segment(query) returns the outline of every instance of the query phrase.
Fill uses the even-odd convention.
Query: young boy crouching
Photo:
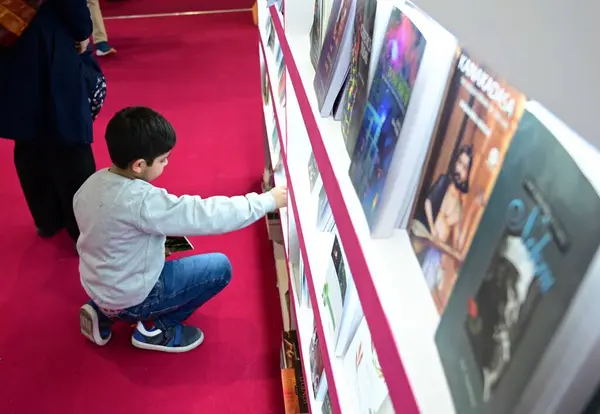
[[[98,345],[104,345],[110,340],[113,321],[118,318],[137,325],[132,336],[132,344],[138,348],[168,352],[184,352],[194,349],[203,342],[203,334],[198,328],[186,325],[184,321],[197,309],[221,291],[231,281],[231,264],[226,256],[219,253],[203,254],[165,262],[165,236],[183,236],[220,234],[240,229],[260,219],[267,213],[288,205],[286,187],[276,188],[266,193],[232,197],[217,196],[204,199],[198,196],[185,195],[180,197],[169,194],[166,190],[154,186],[150,183],[161,175],[168,162],[168,157],[176,142],[176,134],[170,123],[157,112],[145,107],[131,107],[119,111],[110,121],[106,130],[106,141],[112,163],[111,167],[97,172],[86,181],[74,197],[74,212],[81,233],[77,243],[81,283],[91,300],[80,308],[80,328],[83,335]],[[141,322],[153,322],[151,329]]]

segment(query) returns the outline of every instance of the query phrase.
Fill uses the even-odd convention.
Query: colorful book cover
[[[294,330],[284,332],[284,345],[286,350],[287,366],[289,367],[293,367],[295,379],[295,393],[297,396],[297,403],[298,409],[297,413],[307,413],[309,412],[305,381],[301,362],[297,336],[297,332]]]
[[[311,381],[315,398],[318,394],[322,393],[321,386],[321,382],[324,376],[324,363],[321,351],[319,338],[317,332],[316,327],[314,327],[313,334],[310,344],[309,348],[310,360],[310,372],[312,376]]]
[[[349,154],[352,155],[361,124],[366,103],[368,88],[369,65],[371,56],[372,38],[374,27],[377,4],[377,0],[357,0],[357,8],[353,38],[352,55],[352,61],[346,88],[345,93],[346,95],[341,119],[342,123],[342,133],[346,142],[346,146]]]
[[[347,36],[346,32],[346,28],[348,21],[353,22],[354,16],[352,15],[354,2],[356,0],[334,0],[328,24],[316,70],[316,75],[314,81],[314,86],[320,109],[331,93],[333,83],[339,83],[337,90],[331,104],[332,106],[340,91],[348,69],[338,65],[345,63],[343,57],[349,57],[348,51],[344,50],[342,43]],[[335,80],[337,74],[337,82]]]
[[[377,67],[353,155],[349,173],[351,180],[360,200],[368,222],[370,223],[378,206],[380,194],[383,189],[394,151],[402,126],[426,44],[425,39],[409,18],[398,9],[394,9],[391,14]]]
[[[463,262],[487,204],[524,107],[525,98],[519,91],[500,80],[486,68],[473,60],[463,51],[459,57],[449,87],[438,125],[431,144],[429,158],[423,173],[409,226],[412,245],[421,264],[426,281],[439,313],[443,312],[456,281],[458,271]]]
[[[515,412],[515,408],[563,319],[598,249],[600,242],[600,197],[555,136],[531,113],[526,110],[506,155],[502,169],[459,276],[457,283],[436,333],[436,341],[457,411],[463,414],[501,414]]]

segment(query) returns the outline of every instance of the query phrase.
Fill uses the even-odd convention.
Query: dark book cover
[[[458,278],[436,334],[436,342],[457,411],[462,414],[512,414],[522,394],[526,388],[572,301],[600,244],[600,198],[563,146],[534,115],[525,111],[505,158],[503,166]]]
[[[392,11],[386,31],[380,57],[370,91],[368,100],[352,158],[349,175],[360,200],[368,222],[370,223],[378,206],[379,198],[385,183],[395,148],[403,123],[426,44],[424,37],[407,16],[396,8]]]
[[[312,64],[316,71],[318,64],[318,62],[321,51],[323,33],[322,35],[323,24],[322,20],[323,16],[323,0],[315,0],[314,6],[314,10],[313,23],[311,27],[310,34],[310,58]]]
[[[329,392],[327,392],[322,404],[322,414],[331,414],[332,412],[331,402]]]
[[[170,253],[187,251],[195,249],[193,246],[187,237],[179,237],[167,236],[165,243],[165,250]]]
[[[322,380],[324,367],[324,363],[321,351],[319,338],[317,332],[316,327],[314,327],[313,334],[310,344],[309,348],[310,366],[310,372],[312,376],[311,382],[313,389],[314,395],[317,396],[319,392],[320,385]]]
[[[504,158],[518,125],[526,100],[524,95],[501,79],[486,67],[473,59],[463,50],[458,58],[448,89],[435,132],[430,143],[429,158],[422,173],[420,186],[415,199],[414,210],[409,223],[409,231],[412,245],[422,267],[425,279],[439,314],[443,312],[455,284],[458,272],[471,243],[501,169]]]
[[[377,5],[377,0],[357,0],[357,8],[354,29],[352,51],[352,59],[345,94],[342,116],[342,131],[348,152],[352,156],[357,137],[359,133],[367,98],[369,69],[371,55],[372,41]]]
[[[347,51],[342,47],[345,36],[346,38],[347,22],[353,22],[354,0],[334,0],[328,24],[316,70],[314,82],[315,91],[319,105],[320,110],[324,106],[333,84],[338,84],[339,88],[335,91],[335,98],[341,91],[349,66],[344,67],[338,65],[345,60],[341,59]]]

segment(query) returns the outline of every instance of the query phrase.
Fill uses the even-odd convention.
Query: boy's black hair
[[[128,168],[133,161],[143,158],[150,167],[154,160],[161,155],[171,151],[176,142],[176,133],[171,124],[160,114],[150,108],[138,106],[125,108],[116,113],[107,125],[105,137],[111,161],[118,167],[122,169]]]

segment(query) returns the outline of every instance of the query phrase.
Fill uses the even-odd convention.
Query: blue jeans
[[[123,310],[117,318],[130,322],[144,321],[151,320],[159,329],[163,330],[179,325],[192,315],[198,308],[225,288],[230,283],[232,271],[230,261],[225,255],[218,253],[212,253],[192,256],[176,260],[167,261],[157,282],[147,298],[140,304]]]

